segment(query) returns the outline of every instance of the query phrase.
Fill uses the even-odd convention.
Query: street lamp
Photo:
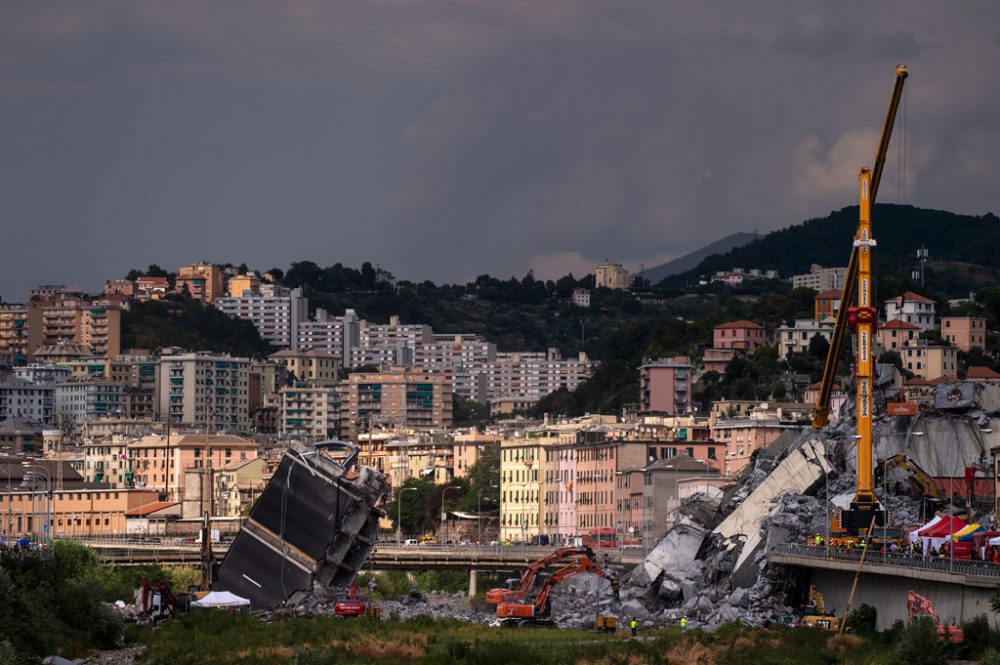
[[[482,512],[481,508],[482,494],[485,489],[494,489],[499,487],[494,484],[481,487],[478,493],[477,508],[478,536],[477,545],[482,546]]]
[[[441,499],[441,520],[445,538],[445,543],[447,543],[447,522],[445,508],[445,498],[447,491],[460,489],[460,486],[448,486],[443,489]]]
[[[52,504],[52,488],[51,479],[46,468],[40,465],[35,465],[26,461],[21,464],[26,470],[30,471],[35,477],[40,476],[45,479],[45,508],[43,512],[45,521],[44,533],[47,541],[51,547],[50,528]],[[33,505],[38,492],[36,488],[32,493],[32,499]],[[38,516],[36,512],[35,534],[37,538],[37,520]]]
[[[401,509],[403,492],[408,491],[416,491],[417,488],[411,487],[401,487],[397,495],[397,543],[402,540],[401,521]]]

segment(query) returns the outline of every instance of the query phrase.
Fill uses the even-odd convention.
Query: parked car
[[[407,539],[403,541],[403,545],[406,546],[416,546],[419,542],[415,539]]]

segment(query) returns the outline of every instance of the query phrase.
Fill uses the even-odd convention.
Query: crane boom
[[[848,268],[843,287],[838,314],[826,360],[812,425],[815,430],[821,429],[828,423],[830,411],[830,398],[839,358],[848,321],[847,316],[848,305],[853,299],[855,285],[858,279],[858,262],[856,248],[852,248]],[[906,66],[899,65],[896,69],[894,86],[886,113],[870,179],[869,194],[869,204],[873,207],[875,202],[903,89],[908,73]]]

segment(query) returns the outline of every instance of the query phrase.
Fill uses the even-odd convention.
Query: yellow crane
[[[834,330],[826,361],[812,424],[814,429],[819,430],[827,424],[830,412],[830,399],[838,361],[848,323],[848,304],[853,300],[855,286],[858,279],[858,253],[854,247],[851,253]],[[869,206],[874,205],[876,199],[897,112],[902,95],[904,82],[908,76],[908,69],[901,64],[896,69],[894,86],[884,121],[881,135],[875,158],[874,167],[871,172],[869,191]]]
[[[885,514],[873,494],[872,443],[872,398],[877,310],[874,305],[874,287],[871,268],[872,253],[876,245],[871,228],[871,212],[877,193],[903,88],[909,70],[901,65],[896,68],[895,80],[872,170],[863,168],[859,174],[860,213],[834,331],[825,365],[812,425],[817,431],[827,424],[830,411],[829,401],[841,348],[847,329],[853,330],[856,335],[857,384],[856,388],[857,448],[857,485],[856,496],[849,509],[841,514],[840,525],[847,531],[857,533],[885,524]],[[850,305],[857,294],[857,306]]]

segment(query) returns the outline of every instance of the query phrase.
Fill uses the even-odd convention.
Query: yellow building
[[[175,291],[182,292],[185,288],[193,299],[211,302],[223,295],[223,283],[224,279],[221,267],[205,262],[199,262],[192,265],[180,267],[175,283]]]
[[[23,364],[27,362],[29,357],[42,342],[42,308],[32,303],[26,304],[0,304],[0,355],[10,354],[15,364]]]
[[[67,364],[71,371],[71,377],[75,379],[96,378],[107,379],[113,383],[125,386],[135,385],[135,376],[132,363],[118,361],[106,358],[93,358],[95,359],[73,361]]]
[[[599,264],[595,270],[595,286],[598,288],[605,288],[621,290],[627,289],[631,286],[632,278],[628,271],[624,269],[621,264],[609,261]]]
[[[559,440],[558,434],[543,432],[519,432],[523,435],[500,441],[501,464],[500,539],[504,542],[526,542],[543,533],[544,517],[546,508],[544,504],[545,490],[544,486],[546,449],[557,444]]]
[[[244,275],[237,275],[230,278],[228,282],[228,295],[231,297],[243,297],[246,291],[255,294],[259,292],[261,281],[255,274],[248,274]]]
[[[119,308],[91,303],[68,295],[43,308],[41,320],[41,343],[45,345],[78,344],[87,347],[95,356],[112,358],[121,353],[121,312]]]
[[[340,359],[330,354],[315,350],[301,351],[286,349],[270,355],[269,359],[274,363],[282,366],[300,382],[306,382],[314,386],[332,386],[337,384],[340,365]]]

